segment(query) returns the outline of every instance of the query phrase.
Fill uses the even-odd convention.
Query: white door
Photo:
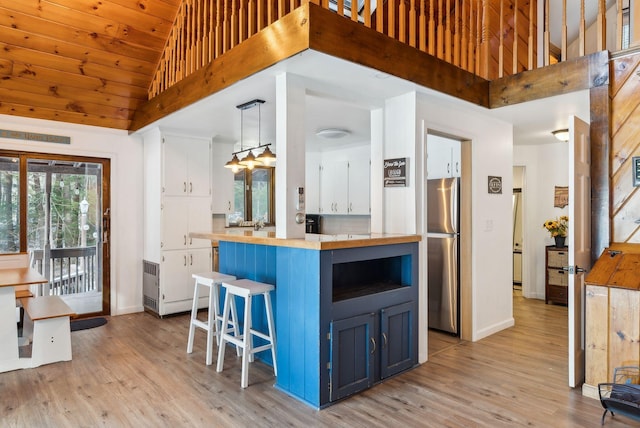
[[[370,215],[370,163],[369,159],[362,159],[360,160],[350,160],[348,168],[349,172],[348,177],[348,195],[349,203],[348,210],[349,214],[364,215]]]
[[[188,178],[187,174],[188,168],[188,153],[183,142],[179,138],[171,136],[166,136],[163,140],[163,191],[165,195],[183,195],[187,194],[188,184]]]
[[[568,363],[569,381],[569,387],[578,387],[584,380],[584,273],[591,265],[590,258],[591,244],[590,163],[589,125],[576,117],[570,116],[569,163],[569,228],[568,241],[569,251],[568,302],[569,359]]]
[[[185,147],[188,151],[188,182],[187,193],[191,196],[209,196],[211,193],[211,178],[210,174],[211,168],[211,146],[209,141],[197,139],[190,139]],[[229,170],[224,171],[230,174]]]
[[[348,165],[346,161],[330,161],[323,165],[320,178],[321,182],[320,191],[320,209],[322,214],[347,214],[348,188]]]
[[[186,249],[188,245],[188,224],[189,206],[187,202],[190,198],[165,196],[162,202],[162,250],[173,250]]]

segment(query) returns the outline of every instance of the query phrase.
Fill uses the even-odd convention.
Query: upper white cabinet
[[[320,175],[320,214],[348,214],[348,161],[331,161],[322,164]]]
[[[212,189],[213,199],[212,212],[215,214],[228,214],[234,212],[234,173],[229,169],[223,166],[232,158],[233,146],[228,144],[213,143],[212,170]]]
[[[349,201],[348,210],[348,214],[359,215],[370,215],[370,159],[364,159],[362,160],[350,160],[348,166],[349,173],[348,182],[348,197]]]
[[[368,215],[370,211],[370,162],[367,158],[363,160],[337,161],[324,162],[320,171],[320,214],[337,214]]]
[[[163,191],[165,195],[174,195],[207,196],[211,194],[211,178],[210,174],[211,168],[211,151],[210,142],[195,138],[166,135],[163,139]]]
[[[431,179],[453,177],[460,177],[461,173],[461,141],[433,135],[427,135],[427,178]]]
[[[320,161],[318,156],[307,156],[305,170],[305,192],[306,196],[305,200],[306,208],[306,212],[312,214],[316,214],[320,213]]]

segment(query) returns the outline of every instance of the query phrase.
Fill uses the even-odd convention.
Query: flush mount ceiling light
[[[552,131],[552,133],[557,139],[561,141],[566,142],[569,140],[569,130],[567,129],[560,129],[558,130]]]
[[[326,128],[320,130],[316,132],[316,136],[323,138],[330,139],[337,139],[342,138],[348,136],[351,132],[348,130],[336,128]]]

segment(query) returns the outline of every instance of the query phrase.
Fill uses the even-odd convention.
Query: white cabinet
[[[194,281],[191,274],[211,271],[211,247],[207,248],[179,251],[167,251],[163,252],[160,274],[160,281],[161,285],[160,296],[160,311],[161,315],[189,310],[193,299]]]
[[[190,310],[192,302],[193,284],[192,273],[212,270],[211,241],[203,239],[193,239],[189,237],[191,232],[212,232],[211,159],[211,139],[187,136],[165,135],[157,128],[144,135],[144,193],[144,260],[159,264],[160,272],[157,309],[160,316]]]
[[[161,248],[164,250],[174,250],[192,248],[205,248],[210,246],[210,241],[190,238],[188,233],[207,231],[211,230],[211,199],[200,197],[178,197],[166,196],[163,198],[162,211],[162,237]]]
[[[461,141],[433,135],[427,135],[427,179],[454,177],[461,177]]]
[[[305,200],[306,208],[306,212],[310,214],[320,214],[320,164],[319,159],[315,158],[307,157],[305,169],[305,190],[306,196]]]
[[[348,161],[331,161],[323,164],[321,169],[320,178],[320,214],[348,214]]]
[[[320,173],[320,214],[337,214],[368,215],[370,211],[370,160],[332,161],[323,164]]]
[[[234,212],[234,173],[229,169],[223,166],[232,158],[233,146],[228,144],[214,143],[213,147],[212,168],[212,191],[213,199],[212,212],[215,214],[228,214]]]
[[[370,162],[368,158],[363,160],[349,160],[348,193],[349,204],[348,209],[349,214],[358,215],[370,215]]]
[[[171,136],[167,135],[163,139],[163,194],[172,195],[208,196],[211,192],[211,159],[210,143],[206,141],[203,145],[203,140],[195,138]]]

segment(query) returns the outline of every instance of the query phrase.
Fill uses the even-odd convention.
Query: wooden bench
[[[30,338],[32,343],[31,367],[37,367],[41,365],[61,361],[68,361],[72,359],[70,331],[70,318],[77,314],[58,296],[42,296],[40,297],[26,297],[21,300],[26,315],[24,321],[23,336]]]

